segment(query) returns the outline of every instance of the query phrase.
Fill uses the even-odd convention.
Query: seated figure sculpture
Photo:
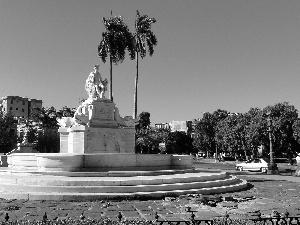
[[[94,101],[98,101],[102,99],[107,102],[111,100],[105,99],[104,95],[107,88],[108,80],[106,79],[103,80],[99,71],[99,65],[94,65],[94,71],[90,73],[86,81],[85,88],[87,93],[89,97],[84,101],[80,105],[77,109],[74,115],[74,118],[72,119],[63,118],[63,119],[59,121],[61,127],[70,127],[74,125],[90,126],[90,120],[89,111],[90,105],[92,105]],[[113,120],[116,121],[117,125],[121,127],[134,127],[138,122],[140,118],[133,119],[131,116],[121,117],[118,108],[114,106],[113,111]]]
[[[85,88],[89,97],[89,98],[96,99],[101,98],[105,98],[104,94],[107,89],[107,83],[108,83],[107,79],[102,80],[102,78],[100,72],[98,71],[99,69],[99,65],[95,65],[94,67],[94,71],[90,73],[90,74],[86,81]]]

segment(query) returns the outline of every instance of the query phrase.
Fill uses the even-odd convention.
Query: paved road
[[[281,171],[281,175],[268,175],[264,173],[260,172],[241,171],[237,171],[235,170],[235,166],[236,162],[232,161],[224,162],[216,162],[215,163],[213,159],[206,159],[208,160],[203,160],[197,163],[195,163],[195,167],[200,170],[208,170],[213,171],[211,170],[220,171],[225,171],[231,174],[236,174],[234,175],[242,176],[257,177],[262,179],[283,180],[285,180],[293,182],[300,182],[300,177],[291,176],[294,175],[290,173],[286,173],[284,169],[288,168],[296,170],[296,166],[290,166],[286,164],[278,164],[279,170]]]

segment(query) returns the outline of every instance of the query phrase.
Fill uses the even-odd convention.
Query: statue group
[[[89,98],[94,99],[105,98],[105,91],[107,91],[107,86],[108,82],[107,79],[102,80],[102,79],[101,75],[99,71],[99,65],[95,65],[94,67],[94,71],[90,73],[86,81],[85,88]]]
[[[85,89],[89,97],[85,101],[80,104],[75,113],[73,118],[63,118],[59,120],[59,124],[63,127],[72,127],[73,125],[96,126],[90,121],[97,121],[100,123],[105,123],[105,126],[113,126],[111,125],[107,125],[108,123],[115,124],[114,127],[120,126],[123,127],[133,127],[137,124],[139,120],[138,118],[134,119],[131,116],[121,117],[118,109],[115,105],[111,100],[105,98],[105,92],[107,91],[108,79],[103,79],[99,71],[99,65],[95,65],[93,71],[91,72],[86,80]],[[97,126],[101,126],[99,123]],[[101,122],[98,121],[104,120]]]

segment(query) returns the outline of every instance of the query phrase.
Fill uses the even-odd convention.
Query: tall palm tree
[[[133,118],[137,118],[137,99],[138,77],[138,62],[139,56],[143,59],[146,55],[147,49],[147,45],[148,47],[148,51],[150,56],[152,56],[154,52],[154,46],[158,45],[157,44],[157,40],[156,37],[151,30],[151,24],[156,22],[155,18],[150,18],[146,15],[141,16],[138,10],[137,12],[133,36],[133,46],[135,51],[136,63],[136,69],[135,86],[134,103],[134,107]]]
[[[122,16],[112,16],[107,19],[103,18],[102,20],[104,24],[105,30],[102,34],[102,39],[98,46],[98,55],[105,64],[105,62],[109,54],[110,64],[110,82],[109,99],[113,101],[112,88],[112,66],[113,62],[116,65],[122,62],[125,58],[125,50],[128,49],[131,59],[134,59],[134,53],[132,45],[133,45],[132,40],[132,35],[129,30],[127,25],[124,22]]]

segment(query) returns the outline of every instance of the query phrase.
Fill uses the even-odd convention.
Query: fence
[[[263,217],[262,218],[260,214],[258,214],[257,218],[255,218],[243,219],[244,223],[242,223],[240,219],[231,219],[227,213],[223,218],[209,219],[195,219],[195,216],[193,212],[192,212],[190,220],[182,221],[169,221],[165,220],[163,221],[159,220],[158,215],[156,218],[156,223],[160,225],[230,225],[249,224],[270,225],[300,225],[300,216],[289,216],[289,213],[287,212],[283,215],[280,216],[279,214],[271,215],[273,217]]]

